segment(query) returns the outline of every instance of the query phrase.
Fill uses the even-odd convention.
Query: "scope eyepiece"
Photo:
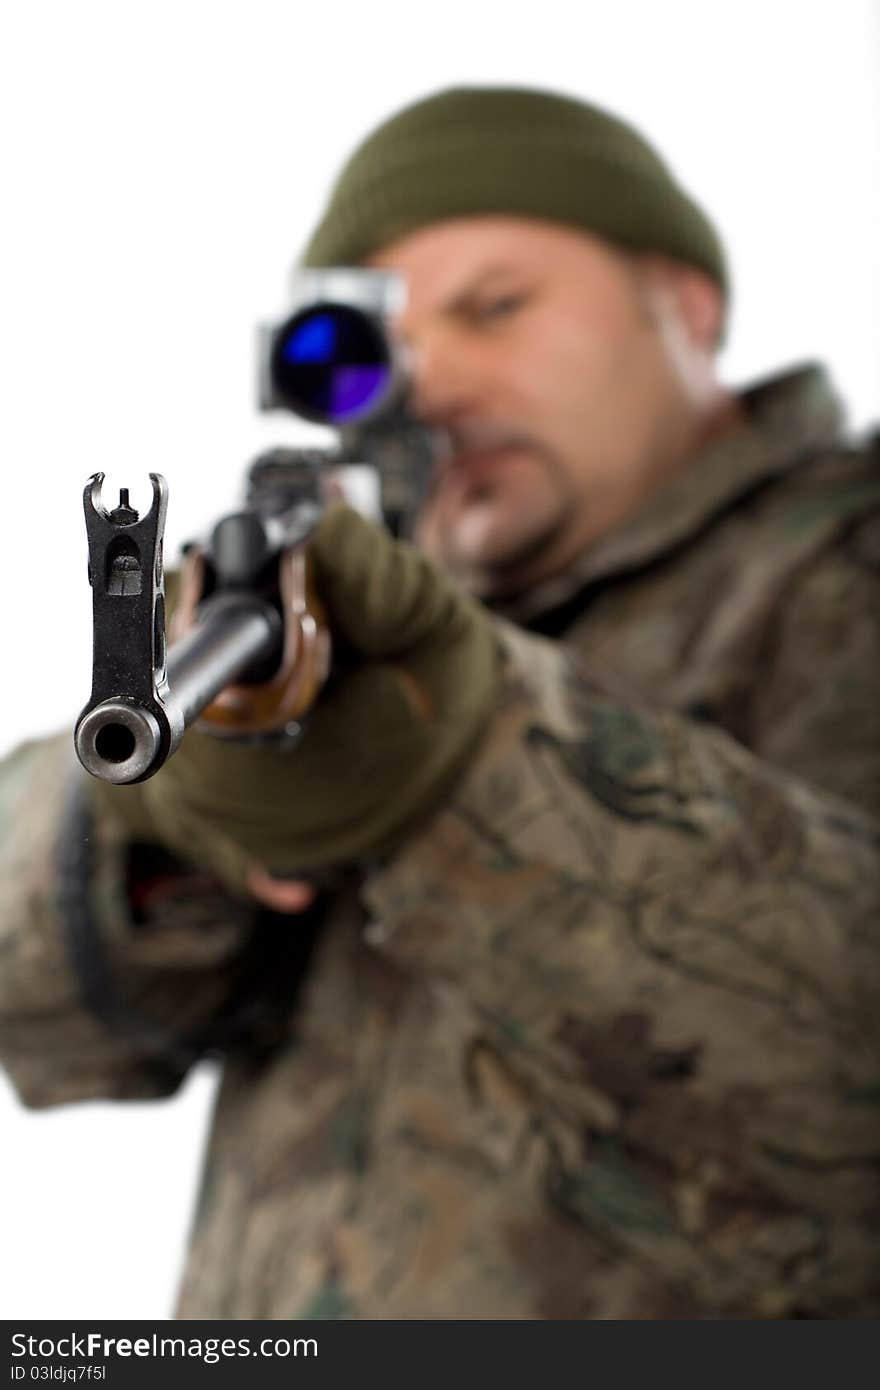
[[[392,395],[396,375],[391,345],[378,317],[350,305],[326,301],[311,304],[295,313],[272,332],[268,355],[268,392],[264,390],[264,404],[281,405],[310,420],[336,426],[346,425],[377,413]]]

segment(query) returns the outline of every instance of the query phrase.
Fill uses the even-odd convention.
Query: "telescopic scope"
[[[312,304],[296,312],[271,333],[262,389],[262,405],[272,407],[284,407],[309,420],[334,426],[345,426],[379,413],[394,393],[397,375],[391,345],[377,317],[351,305],[326,301]]]

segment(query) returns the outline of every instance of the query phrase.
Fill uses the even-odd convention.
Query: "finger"
[[[250,869],[247,880],[250,891],[262,904],[280,913],[296,914],[306,910],[314,903],[316,892],[312,885],[305,880],[277,879],[263,869]]]

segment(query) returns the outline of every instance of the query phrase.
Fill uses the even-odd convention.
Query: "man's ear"
[[[663,255],[648,253],[634,257],[632,263],[650,312],[658,321],[676,321],[676,337],[683,337],[692,345],[714,355],[722,335],[725,308],[722,291],[712,278],[697,268]]]
[[[724,302],[721,289],[708,275],[696,268],[677,263],[669,263],[669,286],[678,306],[682,321],[694,345],[710,352],[714,351],[720,340],[724,315]]]

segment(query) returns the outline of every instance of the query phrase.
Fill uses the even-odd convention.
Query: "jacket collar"
[[[663,485],[631,519],[584,551],[567,569],[514,599],[491,605],[501,616],[522,625],[560,606],[589,583],[646,565],[682,544],[756,486],[784,474],[840,440],[843,424],[842,406],[825,369],[814,362],[757,382],[739,394],[744,420],[736,428],[697,454],[682,472]]]

